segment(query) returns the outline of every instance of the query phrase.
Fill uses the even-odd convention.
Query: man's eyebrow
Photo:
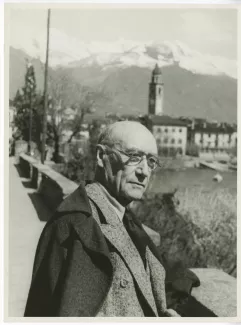
[[[129,147],[131,148],[127,148],[126,151],[128,153],[129,153],[133,152],[142,154],[155,157],[158,158],[158,155],[156,154],[151,153],[147,153],[141,150],[136,147]]]
[[[129,153],[129,152],[133,152],[143,154],[145,154],[145,152],[141,150],[136,147],[128,147],[130,148],[126,148],[125,151]]]

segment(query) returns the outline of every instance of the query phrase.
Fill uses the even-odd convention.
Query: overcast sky
[[[221,56],[232,59],[236,59],[237,55],[237,11],[234,9],[107,9],[101,9],[97,10],[91,9],[53,9],[51,15],[51,26],[81,41],[89,42],[94,41],[115,41],[121,38],[136,41],[149,41],[178,40],[185,43],[190,47],[203,53]],[[39,9],[35,10],[29,9],[19,10],[12,10],[10,19],[11,33],[17,33],[21,30],[27,30],[38,33],[46,29],[46,10]]]

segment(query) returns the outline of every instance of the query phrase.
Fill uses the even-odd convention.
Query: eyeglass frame
[[[156,156],[152,154],[147,154],[139,150],[139,152],[137,149],[137,154],[141,154],[140,161],[133,164],[132,166],[135,166],[141,163],[145,157],[146,157],[148,168],[152,171],[154,171],[157,167],[161,167],[160,162],[157,156]],[[102,145],[110,151],[118,153],[119,152],[130,158],[126,161],[128,162],[121,162],[127,165],[130,159],[133,158],[134,155],[131,154],[126,152],[126,151],[116,148],[109,147],[108,145]],[[155,158],[156,162],[156,164],[155,168],[151,168],[149,164],[148,163],[148,159],[151,158]]]

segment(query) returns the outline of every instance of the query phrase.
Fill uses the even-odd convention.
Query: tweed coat
[[[139,253],[128,234],[123,224],[104,194],[101,186],[97,183],[87,185],[86,190],[91,204],[92,214],[99,225],[110,246],[111,257],[114,273],[111,287],[102,307],[97,316],[141,317],[144,316],[170,316],[166,306],[165,287],[165,271],[163,266],[157,261],[148,247],[146,251],[147,268],[145,270],[144,265]],[[104,216],[105,222],[100,223],[100,215]],[[155,288],[158,288],[158,294],[156,294]],[[154,276],[157,272],[158,276]]]
[[[24,315],[26,317],[93,317],[97,315],[103,304],[111,286],[113,275],[113,267],[111,260],[110,252],[105,238],[98,224],[92,215],[91,207],[89,201],[85,188],[80,186],[62,202],[51,219],[46,224],[40,237],[36,252],[31,283]]]

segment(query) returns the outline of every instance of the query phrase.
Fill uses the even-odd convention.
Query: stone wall
[[[64,198],[71,193],[77,188],[77,184],[68,179],[62,175],[55,171],[49,166],[43,164],[31,157],[23,153],[22,153],[19,160],[20,162],[20,167],[26,177],[30,178],[31,184],[43,198],[45,203],[50,209],[54,211]]]
[[[192,293],[193,298],[201,304],[208,307],[212,312],[220,317],[235,317],[237,314],[237,280],[230,275],[220,270],[214,269],[198,268],[200,269],[191,269],[199,278],[201,283],[201,286],[197,288],[193,288]]]
[[[14,151],[15,159],[15,163],[17,164],[19,163],[20,155],[23,153],[27,153],[28,147],[28,145],[26,141],[22,140],[17,140],[14,145]]]

